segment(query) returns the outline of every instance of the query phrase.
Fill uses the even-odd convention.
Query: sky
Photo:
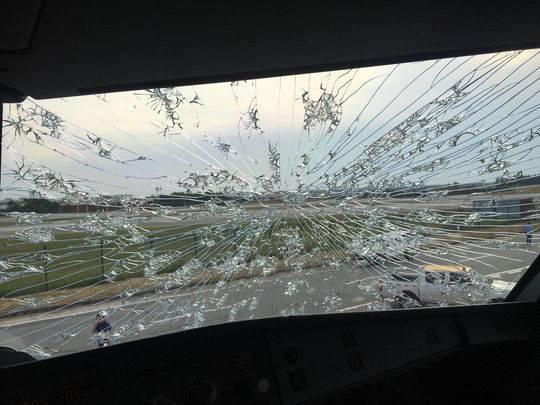
[[[500,151],[539,127],[537,116],[540,57],[536,49],[520,52],[510,52],[263,79],[221,83],[165,89],[173,116],[168,117],[163,99],[154,98],[146,90],[46,100],[27,100],[18,107],[11,104],[4,108],[4,127],[1,198],[25,196],[34,189],[52,198],[62,198],[62,191],[38,185],[28,177],[22,180],[13,172],[22,165],[51,172],[74,181],[77,188],[90,194],[131,194],[138,197],[186,190],[185,179],[191,175],[205,175],[225,171],[241,181],[233,183],[237,191],[267,192],[261,179],[270,179],[273,192],[300,190],[304,187],[321,188],[328,186],[323,179],[337,175],[337,186],[348,177],[357,188],[397,179],[407,184],[422,180],[430,184],[492,180],[502,174],[535,173],[538,165],[538,137],[514,146],[503,155]],[[368,155],[369,146],[379,139],[391,144],[392,129],[401,128],[417,111],[421,112],[407,128],[402,142]],[[42,122],[43,111],[62,119],[60,128],[53,131]],[[435,103],[454,94],[453,87],[464,92],[463,98],[446,106]],[[274,158],[279,154],[279,181],[272,177],[273,170],[268,147],[274,147]],[[7,124],[21,117],[27,117],[22,132]],[[504,170],[485,171],[489,164],[501,162]],[[435,129],[453,119],[457,122],[451,129]],[[216,190],[232,183],[228,181],[206,188]],[[451,139],[460,134],[455,146],[450,147]],[[314,113],[308,130],[310,106]],[[419,124],[423,118],[427,123],[424,128]],[[489,140],[496,135],[507,138]],[[37,141],[34,132],[41,135]],[[440,164],[432,163],[441,158]]]

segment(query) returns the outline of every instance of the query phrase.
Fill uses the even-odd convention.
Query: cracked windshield
[[[263,79],[42,100],[28,99],[19,104],[4,104],[3,117],[0,218],[0,345],[24,351],[41,359],[146,337],[216,324],[267,317],[475,304],[502,301],[539,253],[538,214],[540,191],[539,50],[526,50]]]

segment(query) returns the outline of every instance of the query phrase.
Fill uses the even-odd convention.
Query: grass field
[[[38,270],[12,279],[0,284],[0,298],[8,298],[65,288],[76,288],[94,285],[101,282],[123,263],[127,264],[114,276],[114,281],[120,282],[127,279],[144,277],[145,262],[143,254],[152,249],[155,256],[173,252],[177,255],[161,269],[158,273],[171,273],[197,256],[203,264],[206,272],[235,255],[242,245],[249,246],[248,263],[258,256],[272,256],[279,260],[291,253],[283,250],[285,240],[291,237],[294,229],[302,241],[302,252],[322,254],[330,253],[339,255],[347,250],[347,245],[358,233],[366,228],[365,223],[358,217],[335,214],[308,218],[286,218],[274,221],[270,226],[250,226],[248,222],[237,224],[221,224],[217,226],[198,225],[175,227],[149,227],[139,228],[144,236],[144,241],[137,243],[121,243],[129,235],[125,232],[119,232],[113,237],[106,238],[82,232],[56,231],[54,241],[40,244],[27,243],[7,238],[0,239],[0,260],[17,264],[9,271],[20,271],[32,266]],[[453,236],[481,239],[492,238],[503,232],[520,234],[523,222],[511,224],[507,221],[501,222],[490,220],[457,230],[454,226],[428,224],[433,228],[448,229],[448,240]],[[407,228],[413,225],[427,225],[412,222],[400,216],[396,216],[390,221],[397,226]],[[380,233],[386,230],[370,225],[369,232]]]
[[[124,249],[119,248],[113,237],[111,242],[105,239],[102,244],[99,237],[92,237],[88,234],[80,232],[56,232],[54,241],[40,244],[22,242],[10,239],[0,239],[0,256],[5,259],[7,255],[13,262],[22,263],[11,271],[19,271],[28,266],[34,266],[42,271],[31,274],[27,274],[0,284],[0,297],[8,297],[30,294],[65,287],[80,287],[94,284],[103,280],[119,260],[126,259],[151,247],[153,242],[133,244]],[[155,247],[156,252],[174,249],[182,249],[192,242],[185,238],[176,238],[172,241],[163,243]],[[118,281],[131,277],[141,277],[142,269],[134,269],[133,273],[127,272],[116,277]],[[167,235],[167,229],[162,232],[157,232],[152,236],[159,237],[161,233]],[[187,227],[182,233],[189,233],[195,227]],[[182,263],[171,263],[172,268]],[[186,255],[186,261],[192,258]],[[124,235],[118,235],[119,239]]]
[[[237,226],[227,225],[212,227],[201,225],[178,227],[149,227],[141,228],[147,238],[144,242],[119,244],[128,234],[122,231],[111,238],[101,240],[99,236],[81,232],[56,232],[54,241],[46,243],[26,243],[18,240],[6,238],[0,239],[0,259],[15,264],[9,271],[17,272],[32,266],[38,271],[22,275],[0,284],[0,298],[7,298],[64,288],[74,288],[88,286],[101,282],[123,259],[129,269],[125,269],[113,278],[116,282],[131,278],[141,278],[144,274],[144,263],[133,265],[134,260],[141,262],[141,254],[152,248],[155,256],[166,253],[177,252],[179,256],[162,268],[159,273],[168,273],[174,271],[197,256],[207,267],[218,265],[235,254],[240,245],[244,244],[251,247],[248,262],[257,256],[272,256],[280,258],[285,254],[280,248],[292,227],[296,227],[302,239],[304,252],[311,252],[316,245],[321,250],[333,250],[345,247],[345,241],[338,238],[331,240],[315,240],[312,229],[314,222],[290,219],[276,221],[262,232],[257,232],[258,227],[251,227],[246,223]],[[358,224],[347,226],[339,223],[338,219],[331,217],[323,219],[322,224],[328,232],[337,230],[342,235],[349,233],[353,227],[358,229]],[[210,230],[208,235],[204,235],[204,230]]]

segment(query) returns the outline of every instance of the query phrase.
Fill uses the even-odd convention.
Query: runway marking
[[[366,308],[368,305],[368,303],[363,303],[365,304],[361,304],[344,308],[340,309],[339,312],[345,312],[351,310],[362,308]]]
[[[73,316],[84,315],[98,312],[104,309],[115,309],[127,311],[132,311],[131,307],[143,304],[157,302],[167,298],[174,299],[188,297],[195,294],[199,294],[207,292],[213,288],[213,287],[190,292],[183,292],[178,294],[164,295],[166,296],[147,299],[137,297],[133,303],[126,300],[114,300],[106,305],[102,303],[94,304],[89,306],[81,305],[81,311],[75,311],[76,307],[70,307],[65,309],[66,313],[59,313],[53,314],[54,311],[38,313],[34,315],[24,315],[14,316],[11,318],[0,319],[0,327],[9,327],[41,322],[46,321],[57,320],[63,318],[69,318]],[[15,321],[12,323],[8,323],[11,321]]]
[[[495,273],[487,274],[486,276],[493,278],[501,278],[502,275],[516,274],[522,272],[527,269],[528,269],[529,266],[525,266],[520,268],[508,270]]]

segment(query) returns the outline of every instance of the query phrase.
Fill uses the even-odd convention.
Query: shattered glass
[[[25,351],[41,359],[135,339],[221,323],[265,317],[487,303],[503,299],[539,253],[538,226],[540,187],[539,50],[527,50],[218,84],[154,89],[47,100],[31,100],[4,106],[3,119],[0,237],[0,345]],[[97,331],[98,317],[104,310],[111,332]]]

